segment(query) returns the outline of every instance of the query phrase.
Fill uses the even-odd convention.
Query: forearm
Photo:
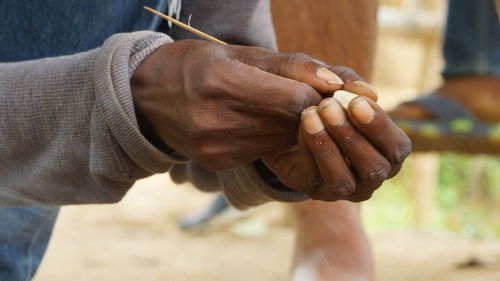
[[[112,202],[119,200],[136,180],[156,172],[164,172],[170,168],[172,159],[155,148],[140,134],[135,116],[129,82],[131,72],[144,57],[158,46],[169,41],[168,37],[151,36],[149,32],[116,35],[107,40],[101,48],[75,55],[0,65],[0,206],[41,205]]]

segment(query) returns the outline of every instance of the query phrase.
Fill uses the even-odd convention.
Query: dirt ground
[[[177,228],[175,220],[178,216],[200,208],[210,201],[211,195],[201,193],[188,186],[176,186],[170,183],[167,175],[158,175],[139,182],[119,204],[100,206],[78,206],[64,207],[57,223],[52,241],[35,281],[52,281],[69,280],[80,281],[95,280],[118,281],[138,280],[151,281],[163,280],[176,281],[250,281],[261,280],[288,281],[293,242],[293,231],[287,222],[286,209],[281,204],[273,203],[252,210],[242,224],[234,224],[202,234],[184,233]],[[479,241],[457,237],[451,234],[391,231],[370,234],[374,250],[377,280],[384,281],[500,281],[500,241]],[[412,34],[403,36],[381,33],[377,56],[375,83],[382,95],[380,101],[386,108],[393,106],[402,100],[414,97],[422,88],[431,89],[439,84],[439,73],[442,63],[439,57],[439,41],[432,43],[431,65],[426,65],[424,41]],[[419,81],[426,81],[418,87]]]
[[[175,217],[196,209],[210,200],[211,196],[197,191],[188,186],[176,186],[170,183],[167,175],[158,175],[139,182],[121,203],[113,205],[64,207],[56,226],[54,236],[40,270],[34,281],[47,281],[70,280],[78,281],[91,280],[123,281],[132,280],[214,281],[287,280],[292,252],[293,230],[286,223],[286,208],[279,204],[270,204],[251,211],[241,224],[255,226],[239,231],[234,224],[202,234],[184,233],[175,226]],[[443,233],[389,232],[371,234],[376,262],[377,280],[392,281],[500,281],[500,241],[475,241],[444,234]],[[470,264],[460,269],[461,263]]]

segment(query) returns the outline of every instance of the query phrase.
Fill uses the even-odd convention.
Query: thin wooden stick
[[[201,31],[183,23],[160,12],[149,7],[145,6],[144,5],[144,9],[148,10],[148,11],[161,17],[164,19],[169,21],[182,28],[195,34],[212,42],[224,45],[228,45],[228,44],[220,40]]]

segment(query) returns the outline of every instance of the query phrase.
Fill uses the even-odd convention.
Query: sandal
[[[438,94],[432,94],[401,104],[415,104],[425,109],[434,118],[423,120],[415,120],[396,118],[392,119],[410,138],[413,144],[413,152],[426,152],[430,151],[443,152],[445,151],[474,154],[500,154],[500,123],[487,123],[478,119],[466,108],[462,105],[450,99]]]

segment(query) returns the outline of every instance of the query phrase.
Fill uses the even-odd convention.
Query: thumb
[[[328,68],[330,66],[315,60],[306,54],[298,53],[278,53],[270,51],[266,49],[254,47],[231,46],[231,56],[244,63],[258,68],[264,71],[293,80],[307,84],[318,92],[324,95],[330,95],[334,92],[343,88],[344,83],[342,79]]]
[[[366,96],[376,102],[378,98],[377,92],[373,86],[368,83],[351,68],[343,66],[330,66],[305,54],[299,53],[275,53],[267,60],[269,64],[273,64],[266,71],[272,72],[281,76],[308,84],[322,94],[330,96],[337,90],[343,89],[358,95]]]
[[[300,53],[277,53],[266,49],[255,47],[232,46],[231,50],[234,57],[246,64],[257,67],[267,72],[307,84],[323,95],[329,96],[337,90],[343,89],[353,93],[367,97],[377,102],[378,95],[374,87],[368,83],[352,69],[342,66],[331,66],[315,59],[306,54]]]
[[[305,54],[299,53],[276,53],[267,61],[275,66],[269,67],[271,72],[275,70],[275,74],[299,81],[308,84],[322,94],[330,96],[334,92],[338,90],[343,89],[358,95],[366,96],[376,102],[378,98],[377,92],[373,86],[368,83],[351,68],[343,66],[330,66],[320,61],[316,60]]]

